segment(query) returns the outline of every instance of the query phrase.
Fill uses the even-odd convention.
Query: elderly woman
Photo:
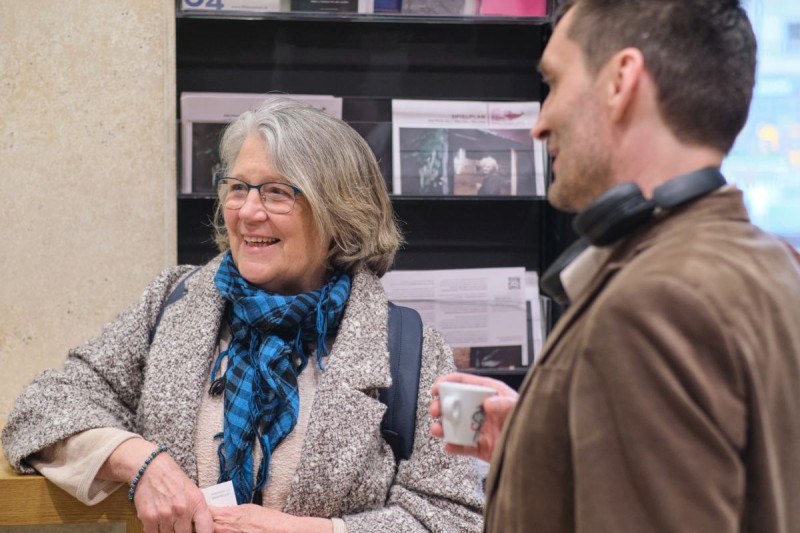
[[[220,256],[199,269],[183,266],[167,269],[147,289],[140,300],[106,327],[100,336],[71,351],[62,371],[47,370],[34,380],[16,402],[2,436],[7,459],[21,472],[35,469],[84,502],[92,505],[125,483],[147,531],[440,531],[480,531],[482,492],[471,460],[447,455],[430,435],[427,408],[434,377],[454,370],[451,353],[440,334],[425,326],[413,454],[398,464],[379,430],[385,407],[376,394],[391,383],[387,346],[387,299],[378,278],[391,266],[400,238],[383,180],[371,150],[358,134],[339,119],[287,98],[270,98],[255,112],[246,112],[227,128],[220,147],[225,176],[217,179]],[[231,479],[239,507],[208,507],[199,488]],[[164,309],[165,299],[182,280],[187,293]],[[163,307],[163,315],[151,340],[151,332]]]

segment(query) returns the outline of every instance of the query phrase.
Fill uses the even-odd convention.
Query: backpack
[[[410,457],[413,447],[422,353],[422,323],[420,315],[416,310],[389,302],[388,335],[388,344],[392,382],[390,388],[379,389],[379,400],[387,406],[381,425],[381,434],[392,449],[396,462]],[[184,296],[186,292],[185,283],[199,268],[192,271],[179,282],[167,297],[149,333],[149,342],[152,343],[164,312],[167,307]]]

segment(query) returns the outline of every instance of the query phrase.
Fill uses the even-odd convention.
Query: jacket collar
[[[364,391],[389,386],[391,381],[388,357],[388,335],[387,331],[388,317],[388,302],[381,283],[377,276],[364,269],[353,276],[351,292],[335,342],[331,348],[328,368],[322,377],[321,385],[336,384],[356,390]]]
[[[339,331],[330,352],[327,369],[321,376],[316,393],[300,459],[285,510],[290,513],[300,515],[333,516],[346,510],[352,488],[360,485],[359,478],[366,469],[375,468],[370,459],[387,450],[377,432],[386,407],[377,398],[376,390],[391,385],[387,337],[388,308],[385,294],[377,276],[365,270],[354,275],[351,293]],[[394,464],[394,458],[390,450],[387,459]]]
[[[197,469],[194,448],[195,427],[202,394],[206,394],[209,384],[209,373],[218,339],[218,334],[226,302],[215,288],[214,279],[221,255],[200,269],[197,273],[188,278],[185,284],[185,295],[170,305],[163,315],[158,331],[154,337],[147,363],[145,382],[139,411],[146,438],[169,447],[171,456],[179,463],[193,480],[197,481]]]

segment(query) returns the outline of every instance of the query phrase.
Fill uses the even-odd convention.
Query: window
[[[776,2],[772,0],[750,0],[748,10],[759,44],[757,82],[748,122],[723,166],[726,177],[744,191],[747,205],[753,222],[766,230],[781,235],[800,250],[800,151],[800,2]]]
[[[800,22],[791,22],[787,24],[787,53],[791,55],[800,55]]]

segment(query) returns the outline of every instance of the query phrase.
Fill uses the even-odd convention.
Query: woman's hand
[[[436,420],[431,427],[431,434],[438,438],[443,438],[443,427],[438,420],[441,416],[441,407],[438,396],[440,382],[445,381],[466,383],[485,386],[495,389],[497,394],[486,399],[482,405],[486,414],[476,446],[466,446],[450,444],[445,444],[445,452],[452,454],[473,456],[489,462],[499,439],[500,433],[509,414],[514,410],[518,397],[517,392],[503,382],[489,378],[463,373],[454,373],[437,378],[432,388],[434,399],[429,408],[430,415]]]
[[[233,507],[210,507],[216,533],[253,532],[276,533],[331,533],[334,527],[330,520],[322,518],[298,517],[275,510],[252,504],[246,504]]]
[[[153,532],[158,533],[172,532],[181,533],[212,533],[214,529],[213,520],[202,493],[166,451],[157,455],[150,463],[142,475],[136,487],[134,499],[138,518],[142,521],[145,533]],[[98,473],[98,478],[107,479],[129,483],[150,453],[156,449],[156,445],[140,438],[134,438],[124,442],[114,450]]]

